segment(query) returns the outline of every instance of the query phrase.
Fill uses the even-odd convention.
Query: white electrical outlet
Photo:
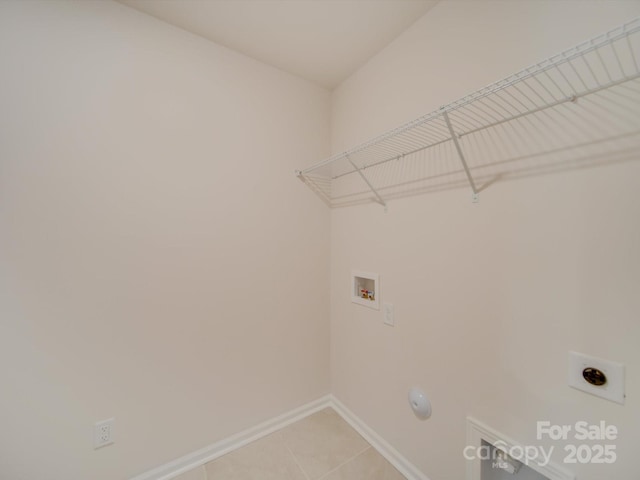
[[[384,317],[384,322],[385,324],[390,326],[394,326],[395,322],[394,313],[394,305],[390,303],[384,303],[383,305]]]
[[[97,422],[94,426],[94,450],[114,443],[114,427],[115,419],[111,418],[103,421]]]

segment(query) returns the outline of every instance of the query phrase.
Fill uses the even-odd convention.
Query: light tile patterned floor
[[[331,408],[327,408],[276,432],[178,477],[174,480],[406,480],[403,476],[379,454]]]

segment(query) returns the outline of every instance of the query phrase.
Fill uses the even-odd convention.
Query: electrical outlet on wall
[[[384,324],[391,326],[395,326],[394,309],[394,305],[390,303],[385,303],[383,304],[384,316]]]
[[[98,422],[94,425],[94,450],[114,443],[114,426],[115,418],[108,419]]]
[[[623,405],[625,402],[625,368],[623,364],[571,351],[569,354],[569,385],[574,388]],[[589,374],[593,374],[594,370],[600,377],[594,380]]]

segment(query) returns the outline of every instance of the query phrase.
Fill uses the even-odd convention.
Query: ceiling
[[[330,89],[338,85],[431,8],[438,0],[117,0],[122,3],[244,54]]]

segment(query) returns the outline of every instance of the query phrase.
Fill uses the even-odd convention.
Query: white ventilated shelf
[[[469,185],[474,196],[495,181],[511,178],[637,159],[640,146],[640,17],[473,93],[345,152],[338,154],[296,173],[328,206],[339,207],[375,202],[385,205],[389,199]]]

